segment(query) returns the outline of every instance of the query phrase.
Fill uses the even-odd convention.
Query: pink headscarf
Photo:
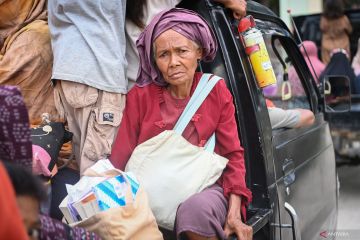
[[[312,41],[304,41],[303,46],[299,47],[301,52],[304,57],[308,67],[309,68],[312,75],[317,84],[319,84],[319,80],[320,74],[324,71],[325,67],[325,64],[320,61],[317,55],[317,49],[316,44]],[[289,80],[292,86],[292,92],[294,96],[301,96],[305,94],[304,89],[302,85],[298,75],[294,67],[292,66],[291,65],[288,72]],[[307,58],[304,48],[305,47],[307,53],[309,58]]]
[[[300,47],[300,50],[302,54],[305,58],[307,64],[315,80],[318,81],[318,78],[325,68],[325,64],[323,62],[322,63],[318,57],[318,50],[316,44],[312,41],[304,41],[303,43],[303,47]],[[304,48],[305,48],[307,53],[309,57],[309,60],[306,56],[306,54]],[[310,62],[312,63],[313,68],[311,67]],[[316,72],[316,77],[315,75]],[[313,69],[314,67],[314,71]]]
[[[136,82],[138,86],[145,86],[153,82],[160,86],[164,86],[167,84],[164,80],[162,75],[157,68],[153,58],[152,48],[154,42],[159,35],[168,30],[171,29],[181,34],[187,38],[195,42],[201,46],[203,50],[203,61],[211,61],[214,59],[217,49],[217,42],[214,34],[205,20],[196,13],[190,10],[179,8],[174,8],[169,10],[163,11],[156,15],[150,23],[144,30],[139,37],[137,41],[137,46],[140,59],[140,66]]]

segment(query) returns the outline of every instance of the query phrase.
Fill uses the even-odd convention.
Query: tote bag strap
[[[217,76],[213,75],[213,77],[209,80],[208,80],[212,75],[210,74],[204,74],[199,83],[192,97],[186,107],[175,126],[173,130],[179,134],[182,134],[188,124],[193,116],[211,91],[216,84],[221,78]],[[213,152],[215,147],[215,132],[207,142],[204,149],[210,152]],[[207,84],[204,86],[204,82]]]
[[[180,123],[184,121],[185,120],[183,120],[186,115],[186,114],[190,108],[190,106],[194,104],[199,96],[200,94],[208,83],[209,79],[211,78],[212,74],[205,73],[207,74],[203,74],[192,96],[186,106],[178,120],[174,128],[175,132],[177,130],[175,130]],[[179,133],[182,134],[182,133],[183,132]]]
[[[215,131],[211,136],[207,142],[204,147],[205,150],[211,153],[213,153],[215,148],[216,139],[215,135]]]
[[[206,81],[206,85],[202,88],[204,89],[196,88],[196,89],[188,104],[187,105],[184,110],[176,124],[173,130],[179,134],[182,134],[188,124],[193,116],[206,98],[216,84],[221,78],[217,76],[213,75],[213,76],[209,81],[208,79],[210,74],[207,74],[206,78],[201,78],[200,82],[201,81]]]

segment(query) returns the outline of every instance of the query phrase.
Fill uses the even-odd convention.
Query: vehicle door
[[[282,109],[292,109],[301,108],[311,110],[315,116],[315,123],[308,127],[293,129],[280,129],[274,130],[272,135],[273,153],[281,223],[278,227],[281,229],[281,239],[317,239],[323,231],[332,231],[336,228],[337,208],[337,187],[335,161],[333,146],[328,124],[324,119],[323,113],[319,111],[318,98],[320,96],[315,87],[318,83],[313,79],[297,46],[286,29],[275,23],[258,20],[258,27],[262,28],[267,47],[277,79],[278,91],[264,96]]]

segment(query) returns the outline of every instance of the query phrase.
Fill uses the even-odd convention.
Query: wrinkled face
[[[197,44],[180,34],[175,31],[170,29],[162,33],[155,41],[153,46],[155,61],[158,68],[163,76],[164,80],[169,84],[179,86],[187,83],[192,82],[197,66],[197,60],[201,58],[202,54],[202,50]]]
[[[40,228],[39,211],[39,204],[38,200],[31,196],[24,195],[22,196],[18,196],[16,197],[18,206],[23,220],[24,225],[29,235],[29,239],[37,239],[36,234],[32,233]]]

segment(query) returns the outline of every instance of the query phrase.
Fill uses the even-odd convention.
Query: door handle
[[[261,229],[268,223],[269,223],[271,215],[272,215],[272,210],[270,209],[258,209],[256,213],[245,223],[253,228],[253,234],[257,233],[260,229]]]
[[[301,240],[301,235],[299,223],[299,218],[295,210],[289,203],[285,202],[284,206],[289,215],[290,215],[292,223],[291,226],[292,228],[293,240]]]
[[[284,183],[285,187],[287,187],[293,183],[294,183],[296,178],[295,177],[294,163],[293,160],[289,159],[285,159],[285,160],[282,167],[283,172],[284,176]]]

